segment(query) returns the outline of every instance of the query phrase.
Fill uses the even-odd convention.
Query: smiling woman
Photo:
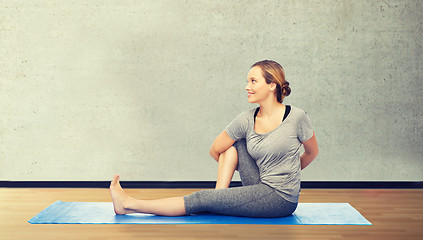
[[[289,96],[291,90],[289,86],[289,82],[285,80],[285,74],[282,66],[278,63],[274,61],[265,60],[256,63],[252,65],[252,68],[248,75],[248,77],[246,89],[250,95],[254,94],[259,88],[270,84],[271,89],[276,96],[279,103],[283,102],[284,97]],[[249,99],[249,103],[254,101]]]
[[[187,196],[154,200],[139,200],[129,197],[122,189],[119,182],[119,176],[115,175],[110,186],[110,190],[116,214],[136,213],[136,212],[170,216],[176,216],[194,214],[205,211],[228,215],[254,217],[281,217],[291,215],[297,208],[300,193],[301,171],[315,159],[318,153],[317,141],[310,120],[304,111],[293,106],[286,106],[282,104],[283,99],[291,92],[282,67],[277,62],[265,60],[254,64],[248,74],[248,83],[246,87],[249,103],[259,103],[259,108],[247,110],[236,117],[215,140],[210,149],[210,154],[218,163],[218,178],[216,184],[216,189],[199,191]],[[235,170],[239,170],[243,187],[228,188]],[[303,145],[305,151],[300,157],[300,149]]]

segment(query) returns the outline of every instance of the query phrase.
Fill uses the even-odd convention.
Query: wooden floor
[[[57,239],[61,240],[70,239],[99,239],[104,240],[115,239],[308,239],[373,239],[399,239],[404,240],[423,239],[423,189],[303,189],[300,198],[300,202],[348,202],[374,225],[368,226],[364,225],[360,226],[312,225],[156,225],[105,225],[71,224],[67,225],[51,224],[29,224],[27,221],[57,200],[66,201],[93,202],[111,202],[108,189],[38,189],[0,188],[0,239]],[[186,195],[200,189],[127,189],[126,191],[131,197],[146,199],[151,199]]]

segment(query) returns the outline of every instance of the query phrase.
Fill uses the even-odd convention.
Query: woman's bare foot
[[[118,215],[122,215],[130,213],[134,213],[136,211],[131,211],[128,207],[130,202],[135,199],[128,196],[124,191],[121,186],[119,182],[119,175],[114,175],[113,179],[110,186],[110,191],[113,202],[114,208],[115,213]]]

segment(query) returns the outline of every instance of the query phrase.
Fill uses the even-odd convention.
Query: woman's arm
[[[314,132],[313,133],[313,137],[308,140],[302,143],[304,147],[305,151],[301,156],[300,158],[301,164],[301,170],[302,170],[310,164],[317,156],[319,152],[316,138]]]
[[[210,154],[218,163],[219,155],[224,152],[232,146],[235,142],[234,140],[230,138],[226,131],[223,131],[223,132],[219,134],[217,138],[215,140],[210,149]]]

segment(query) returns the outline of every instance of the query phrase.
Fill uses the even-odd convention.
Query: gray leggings
[[[190,195],[184,196],[185,209],[187,215],[203,212],[210,212],[227,215],[251,217],[282,217],[291,215],[296,209],[298,203],[293,203],[286,200],[282,197],[272,188],[267,185],[260,182],[259,170],[254,159],[249,154],[247,151],[245,138],[233,144],[238,153],[238,169],[243,187],[238,187],[223,189],[219,189],[201,190]]]

